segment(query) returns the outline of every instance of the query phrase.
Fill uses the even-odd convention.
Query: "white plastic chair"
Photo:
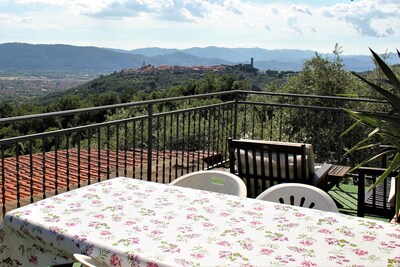
[[[243,197],[247,197],[247,190],[246,186],[240,177],[225,171],[199,171],[191,173],[181,176],[170,183],[171,185],[191,188],[209,191],[216,192]]]
[[[84,266],[87,267],[108,267],[108,265],[92,258],[92,257],[86,255],[80,254],[73,254],[73,255],[75,259],[76,260]]]
[[[317,187],[305,184],[295,183],[285,183],[276,185],[269,188],[256,197],[256,199],[265,200],[284,204],[288,204],[301,207],[314,208],[319,210],[335,212],[339,212],[337,207],[335,203],[331,197],[325,192]]]

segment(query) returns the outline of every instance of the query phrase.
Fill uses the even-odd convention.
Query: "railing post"
[[[238,124],[237,126],[238,116],[238,104],[239,92],[236,91],[235,93],[235,97],[234,112],[234,117],[233,134],[233,138],[236,139],[237,139],[237,130]]]
[[[341,109],[339,113],[339,129],[340,133],[338,142],[338,156],[337,161],[338,159],[338,164],[341,164],[342,162],[343,141],[343,136],[340,136],[343,133],[344,129],[343,130],[344,124],[344,113],[343,109],[342,109]],[[342,108],[343,105],[343,103],[341,100],[340,104],[340,108]]]
[[[147,172],[147,180],[150,181],[152,180],[152,153],[153,133],[153,122],[152,124],[153,118],[153,104],[149,103],[151,104],[148,104],[148,146],[148,153]]]

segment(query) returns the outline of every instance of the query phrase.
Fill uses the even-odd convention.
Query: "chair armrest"
[[[333,164],[329,164],[325,163],[318,169],[317,169],[312,178],[312,185],[316,186],[325,191],[329,190],[328,189],[328,173],[331,168],[332,168]]]

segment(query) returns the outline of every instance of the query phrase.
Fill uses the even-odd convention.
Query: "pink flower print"
[[[368,222],[370,223],[369,228],[372,229],[381,229],[384,227],[374,222]]]
[[[364,235],[363,237],[363,241],[373,241],[377,238],[374,236],[368,235]]]
[[[120,260],[116,254],[113,254],[110,259],[110,265],[113,266],[121,267],[121,258]]]
[[[353,249],[353,251],[356,255],[361,256],[363,256],[368,255],[368,251],[363,250],[356,248],[358,249]]]
[[[241,228],[233,228],[229,230],[226,230],[220,235],[223,236],[229,235],[233,236],[237,236],[243,234],[244,234],[244,230]]]
[[[326,238],[325,241],[330,245],[337,245],[339,243],[338,239],[334,238]]]
[[[219,256],[222,260],[223,259],[229,258],[232,254],[232,252],[228,251],[221,251],[219,252]]]
[[[317,264],[310,261],[306,261],[306,260],[302,262],[301,261],[301,266],[306,267],[311,267],[318,266]]]
[[[198,210],[194,207],[190,207],[186,209],[186,210],[194,212],[195,212]]]
[[[212,227],[215,225],[213,224],[208,222],[204,222],[203,221],[202,226],[207,228]]]
[[[141,206],[143,203],[143,201],[141,200],[136,200],[132,203],[136,206]]]
[[[166,220],[171,220],[175,218],[173,215],[167,215],[162,217]]]
[[[38,265],[38,259],[36,255],[31,255],[28,260],[30,262],[34,264],[34,265]]]
[[[232,233],[234,233],[238,235],[240,234],[244,234],[244,230],[241,228],[233,228],[232,231]]]
[[[182,233],[193,232],[193,230],[190,226],[186,226],[182,227],[183,226],[177,228],[177,230],[178,230]]]
[[[151,230],[151,235],[154,236],[160,236],[164,233],[161,231],[157,230],[153,230],[152,232]]]
[[[297,223],[290,223],[286,224],[281,225],[285,228],[294,228],[299,226],[299,224]]]
[[[51,233],[56,234],[64,234],[62,233],[66,231],[61,228],[57,227],[50,227],[49,229]]]
[[[396,247],[400,247],[400,244],[399,244],[394,241],[389,241],[389,243],[383,242],[380,243],[380,245],[381,245],[388,248],[395,249]]]
[[[163,252],[176,253],[180,253],[180,249],[177,245],[163,241],[162,240],[162,245],[159,247],[161,247]]]
[[[140,264],[140,260],[138,255],[131,254],[129,255],[128,256],[128,260],[131,264],[131,266],[139,266]]]
[[[305,246],[311,246],[315,243],[313,241],[309,240],[302,240],[304,241],[300,241],[300,245],[301,244]]]
[[[107,230],[103,230],[100,232],[101,236],[108,236],[113,234],[109,231]]]
[[[158,267],[158,264],[153,262],[148,262],[146,265],[146,267]]]
[[[198,259],[200,259],[204,257],[205,255],[201,253],[194,253],[190,254],[193,258]]]
[[[218,245],[226,247],[231,247],[231,244],[227,241],[221,241],[217,243]]]
[[[301,253],[306,252],[307,250],[303,248],[294,246],[288,246],[289,249],[296,252]]]
[[[264,206],[254,206],[253,209],[257,211],[261,211],[264,210]]]
[[[260,254],[265,255],[270,255],[275,251],[270,249],[264,248],[262,250],[261,248]]]
[[[118,215],[113,215],[115,216],[111,216],[113,217],[113,221],[118,222],[122,220],[122,216]]]
[[[288,241],[288,237],[284,236],[283,234],[277,233],[272,233],[270,237],[271,237],[272,241]]]
[[[400,239],[400,234],[387,234],[388,236],[393,238],[396,239]]]
[[[98,206],[96,205],[100,205],[103,203],[99,200],[94,200],[93,199],[92,204]]]
[[[84,249],[83,251],[85,255],[89,255],[89,256],[93,253],[94,245],[87,245]],[[86,239],[87,238],[83,239],[86,240]]]
[[[251,221],[250,224],[252,226],[257,226],[263,224],[261,222],[257,221]]]
[[[343,234],[346,236],[353,237],[355,236],[353,232],[349,230],[345,230],[344,232],[343,230]]]
[[[295,260],[292,255],[278,255],[280,256],[276,256],[275,259],[279,261],[280,263],[287,264],[290,262],[294,262]]]
[[[252,243],[248,241],[247,242],[245,241],[239,241],[240,244],[243,249],[250,251],[252,251],[254,247]]]
[[[222,217],[227,217],[231,215],[230,213],[226,212],[222,212],[218,215]]]
[[[350,261],[350,260],[347,259],[343,256],[337,255],[339,256],[330,256],[328,259],[332,261],[334,261],[338,264],[341,265],[346,263]]]
[[[105,218],[105,215],[103,214],[96,214],[94,217],[94,218],[101,219]]]
[[[303,217],[306,215],[304,213],[296,212],[294,213],[295,217],[301,218],[299,217]]]
[[[246,221],[243,217],[235,218],[237,217],[234,217],[230,218],[231,221],[236,222]]]
[[[128,241],[131,243],[129,244],[138,244],[139,242],[139,238],[133,237],[129,238],[128,237]]]
[[[327,229],[321,229],[317,232],[321,233],[330,234],[334,233],[333,232]]]
[[[128,226],[136,224],[136,222],[129,220],[130,221],[126,221],[124,224],[124,225],[128,225]]]

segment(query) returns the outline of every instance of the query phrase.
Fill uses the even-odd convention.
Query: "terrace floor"
[[[353,216],[357,216],[357,200],[358,194],[357,189],[358,191],[357,185],[354,185],[346,183],[340,183],[339,187],[334,186],[329,192],[330,196],[336,200],[343,207],[338,207],[340,212],[346,214]],[[376,219],[382,221],[389,222],[390,219],[380,216],[376,215],[366,214],[365,217],[367,218]]]

